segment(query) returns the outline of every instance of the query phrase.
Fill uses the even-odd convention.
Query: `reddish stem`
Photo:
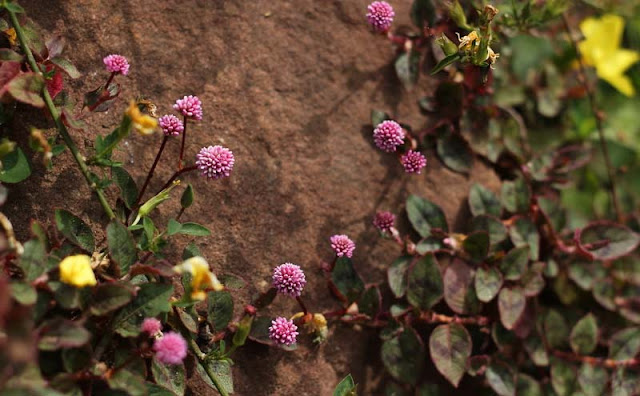
[[[185,115],[183,119],[183,124],[184,128],[183,130],[182,137],[180,153],[179,157],[178,170],[182,169],[184,150],[186,138],[187,128],[187,118]]]
[[[139,193],[134,207],[138,205],[140,202],[152,177],[156,167],[162,154],[168,139],[168,136],[164,136],[162,143],[151,168],[144,183],[142,188]]]
[[[562,351],[556,350],[552,350],[553,355],[562,359],[574,362],[586,363],[592,365],[597,366],[601,366],[609,368],[624,367],[636,366],[640,366],[640,359],[617,360],[598,357],[586,356],[579,355],[569,352]]]
[[[301,298],[299,297],[300,296],[296,297],[296,300],[300,306],[303,311],[303,314],[306,315],[307,315],[308,311]]]
[[[116,72],[112,72],[107,81],[105,86],[105,90],[108,91],[108,88],[117,73]]]
[[[189,167],[181,169],[175,172],[171,177],[163,186],[158,192],[158,193],[163,190],[169,187],[173,181],[177,179],[181,174],[189,172],[197,169],[197,165],[194,165]]]

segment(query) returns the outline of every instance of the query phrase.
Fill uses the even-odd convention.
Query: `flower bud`
[[[456,44],[451,41],[446,35],[442,34],[441,36],[436,39],[436,43],[440,46],[446,56],[449,56],[457,53],[458,52],[458,48]]]
[[[451,5],[449,9],[449,15],[451,19],[455,22],[458,27],[469,30],[472,28],[467,24],[466,16],[462,7],[458,1],[456,0]]]

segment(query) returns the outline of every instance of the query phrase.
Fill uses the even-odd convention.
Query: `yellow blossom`
[[[224,290],[224,287],[217,278],[210,270],[209,265],[204,258],[197,256],[188,259],[178,266],[174,267],[174,271],[180,274],[186,272],[190,273],[192,277],[191,284],[191,299],[201,301],[206,298],[206,290],[211,289],[215,291],[219,291]]]
[[[636,51],[620,48],[621,41],[624,28],[624,21],[622,17],[610,13],[599,18],[587,18],[581,22],[580,27],[585,39],[578,44],[580,53],[585,64],[595,67],[597,75],[626,96],[633,96],[635,91],[630,78],[623,74],[628,68],[640,59],[640,55]]]
[[[142,113],[138,107],[137,103],[135,101],[131,101],[129,106],[126,112],[126,115],[131,118],[134,129],[143,135],[148,135],[152,134],[158,125],[158,120],[148,115]]]
[[[89,256],[85,255],[75,255],[73,256],[69,256],[62,260],[59,265],[60,280],[65,283],[79,288],[83,287],[96,285],[97,282],[93,271],[91,267],[91,260]]]
[[[17,36],[16,32],[14,28],[9,28],[3,31],[3,32],[7,37],[9,41],[11,46],[15,46],[17,42]]]
[[[476,31],[473,31],[467,35],[460,38],[459,33],[458,36],[460,42],[459,47],[460,50],[467,51],[471,50],[473,46],[477,46],[479,43],[479,37]]]

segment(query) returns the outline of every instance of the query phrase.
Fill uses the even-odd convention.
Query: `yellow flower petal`
[[[76,255],[72,256],[68,256],[59,263],[60,280],[64,283],[77,287],[93,286],[97,283],[94,272],[91,267],[91,260],[89,256],[83,255]]]
[[[174,271],[181,274],[188,271],[192,276],[191,284],[192,290],[192,298],[195,300],[203,300],[206,296],[205,290],[212,289],[215,291],[219,291],[224,290],[224,286],[219,281],[215,275],[210,270],[209,265],[204,258],[197,256],[188,259],[178,266],[174,267]]]
[[[140,111],[136,102],[132,100],[126,112],[127,116],[132,119],[133,128],[141,134],[144,135],[148,135],[153,134],[158,125],[158,121],[154,118],[150,116],[144,114]]]
[[[635,96],[635,90],[630,78],[622,74],[616,74],[618,75],[606,76],[601,76],[603,80],[607,81],[610,84],[614,87],[620,92],[629,97]]]

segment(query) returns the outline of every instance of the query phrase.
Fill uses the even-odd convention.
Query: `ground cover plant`
[[[415,0],[410,11],[414,27],[395,26],[393,4],[375,1],[363,13],[362,29],[368,24],[374,39],[394,48],[397,82],[409,90],[418,88],[420,79],[433,78],[433,87],[415,106],[425,117],[424,125],[413,128],[382,109],[371,110],[371,144],[385,155],[396,155],[404,171],[412,177],[428,174],[430,162],[440,161],[451,170],[467,175],[478,162],[488,163],[503,180],[500,192],[475,184],[468,193],[467,221],[453,229],[440,206],[418,195],[408,195],[404,209],[391,207],[376,214],[370,223],[399,258],[388,266],[387,283],[371,284],[358,264],[358,246],[339,230],[326,237],[326,249],[335,252],[334,260],[323,265],[328,287],[336,298],[334,311],[319,312],[304,300],[309,276],[297,263],[274,263],[269,286],[234,315],[235,290],[245,287],[246,280],[231,274],[214,274],[194,242],[187,245],[177,261],[167,251],[176,235],[200,238],[211,235],[206,225],[179,220],[197,198],[193,187],[180,181],[191,171],[214,183],[234,175],[235,153],[220,144],[202,147],[195,158],[186,157],[188,137],[201,131],[207,106],[193,93],[177,99],[173,105],[157,103],[148,98],[121,98],[121,85],[132,67],[125,56],[104,53],[105,83],[86,93],[80,105],[64,91],[65,79],[81,76],[64,54],[64,40],[58,36],[44,40],[16,2],[2,1],[4,42],[0,53],[3,94],[2,119],[12,118],[15,100],[44,110],[56,132],[30,130],[30,149],[55,173],[56,156],[69,151],[109,221],[98,233],[69,208],[55,210],[55,225],[31,223],[31,240],[17,241],[9,218],[0,216],[4,231],[0,296],[0,387],[2,394],[185,394],[187,376],[198,376],[220,395],[233,393],[232,354],[248,342],[264,343],[296,354],[298,342],[330,343],[332,326],[376,328],[381,342],[379,356],[386,370],[383,393],[390,395],[449,395],[455,388],[500,395],[633,395],[640,392],[640,316],[637,247],[640,242],[636,207],[638,162],[635,91],[640,84],[638,61],[639,10],[632,5],[586,2],[576,5],[561,1],[468,3]],[[130,133],[163,134],[156,156],[141,186],[137,185],[118,154]],[[96,134],[91,151],[81,153],[74,142],[73,131],[87,128],[84,118],[108,110],[123,114],[120,123],[107,135]],[[3,183],[19,183],[31,174],[25,150],[5,138],[0,144]],[[367,394],[350,374],[335,387],[335,395]],[[277,312],[266,309],[275,298],[296,300],[300,312]],[[180,200],[180,211],[166,221],[155,210],[169,199]],[[180,147],[178,158],[168,158],[164,149],[172,143]],[[159,162],[172,163],[172,174],[156,174]],[[147,191],[153,178],[165,181],[159,191]]]

